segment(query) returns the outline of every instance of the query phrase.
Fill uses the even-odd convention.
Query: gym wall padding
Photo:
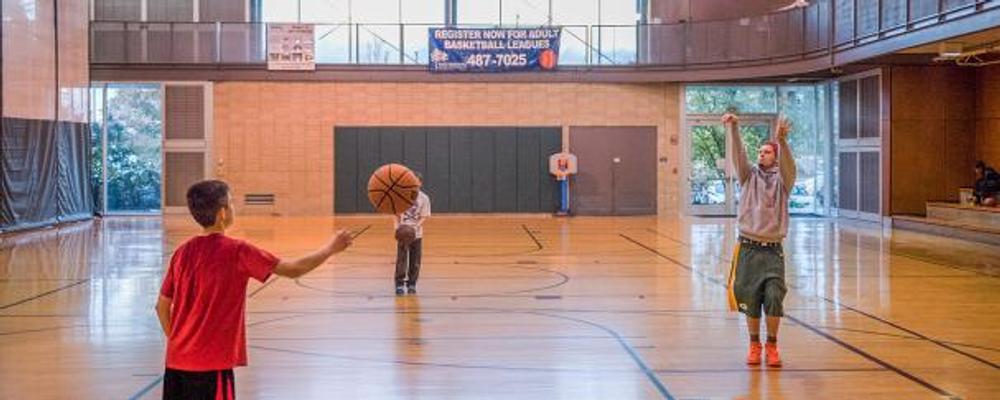
[[[88,176],[89,156],[89,142],[88,127],[86,123],[59,122],[13,118],[4,118],[0,148],[0,231],[13,231],[90,218],[93,214],[94,204]]]
[[[335,127],[334,142],[334,209],[336,213],[370,213],[372,209],[367,198],[367,183],[371,174],[378,166],[392,162],[402,163],[423,175],[424,190],[432,198],[432,212],[457,213],[546,213],[555,211],[558,206],[558,193],[554,179],[548,174],[548,156],[561,150],[562,144],[561,128],[555,127]]]

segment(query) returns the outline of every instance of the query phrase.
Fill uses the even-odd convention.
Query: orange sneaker
[[[782,366],[782,361],[781,361],[777,345],[772,343],[768,343],[765,345],[766,361],[768,367],[773,367],[777,368]]]
[[[762,346],[760,342],[754,342],[750,344],[749,351],[747,357],[747,364],[753,366],[761,364],[761,358]]]

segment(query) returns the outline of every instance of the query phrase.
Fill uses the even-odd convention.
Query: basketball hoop
[[[558,181],[566,180],[569,176],[577,172],[577,159],[575,155],[565,151],[563,152],[557,153],[550,156],[549,164],[550,168],[550,174],[554,175]]]
[[[567,151],[564,151],[550,156],[549,164],[550,168],[550,173],[555,176],[560,188],[560,208],[555,215],[564,216],[569,215],[569,176],[577,173],[577,157]]]

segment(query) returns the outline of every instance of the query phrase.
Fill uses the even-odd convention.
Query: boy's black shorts
[[[184,371],[167,368],[164,375],[163,388],[163,400],[181,399],[190,400],[235,400],[234,373],[232,369],[211,371]]]

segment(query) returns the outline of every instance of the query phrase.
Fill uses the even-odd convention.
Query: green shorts
[[[761,318],[762,311],[768,316],[783,317],[783,300],[787,292],[785,281],[785,271],[783,249],[780,243],[767,244],[754,241],[740,237],[735,251],[728,282],[730,310],[739,311],[751,318]]]

